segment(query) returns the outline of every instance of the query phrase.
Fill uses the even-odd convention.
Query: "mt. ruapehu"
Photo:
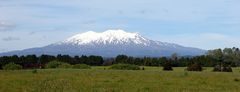
[[[120,54],[124,54],[129,56],[142,57],[146,56],[153,57],[165,56],[169,56],[174,53],[177,53],[182,56],[190,56],[201,55],[205,53],[206,51],[201,49],[189,47],[186,47],[171,43],[156,41],[146,38],[137,33],[129,33],[122,30],[107,30],[107,31],[100,33],[95,32],[91,31],[73,36],[63,41],[52,44],[49,45],[44,47],[38,48],[33,48],[20,51],[14,51],[5,53],[1,53],[0,56],[7,55],[23,55],[34,54],[38,55],[45,54],[51,55],[64,54],[73,55],[71,56],[78,55],[97,55],[105,57],[114,57]]]

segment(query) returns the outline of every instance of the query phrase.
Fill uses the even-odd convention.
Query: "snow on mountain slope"
[[[84,33],[78,34],[67,39],[63,41],[45,46],[46,47],[28,49],[20,51],[16,51],[5,53],[0,54],[0,56],[5,55],[15,55],[15,54],[19,55],[34,54],[38,55],[45,54],[55,55],[59,54],[78,55],[98,55],[106,57],[114,57],[120,54],[124,54],[126,55],[142,57],[145,56],[155,57],[162,56],[169,56],[174,53],[178,53],[178,54],[183,56],[188,55],[192,56],[205,54],[204,53],[207,51],[195,48],[187,47],[171,43],[156,41],[148,39],[144,37],[137,33],[130,33],[120,29],[118,30],[108,30],[104,32],[100,33],[95,32],[91,31]]]
[[[123,30],[117,29],[119,30],[108,30],[104,32],[100,33],[95,32],[91,31],[85,32],[87,33],[78,34],[69,38],[64,41],[59,43],[60,44],[64,44],[81,45],[87,45],[94,44],[96,45],[103,44],[101,45],[106,44],[104,45],[109,44],[135,44],[144,46],[148,46],[152,44],[156,45],[169,46],[174,46],[172,47],[180,46],[180,45],[169,43],[157,41],[154,41],[146,38],[137,33],[130,33],[126,32]]]
[[[137,44],[148,45],[150,42],[151,41],[143,37],[137,33],[128,33],[122,30],[108,30],[102,33],[98,33],[91,31],[82,34],[78,34],[74,36],[67,39],[68,40],[63,41],[63,43],[68,43],[77,45],[92,44],[92,43],[99,44],[123,44],[133,42],[135,44]]]

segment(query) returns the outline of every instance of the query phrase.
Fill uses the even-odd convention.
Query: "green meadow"
[[[83,70],[79,69],[43,69],[35,71],[31,70],[24,70],[8,71],[0,70],[0,92],[240,92],[240,68],[233,68],[233,73],[212,72],[212,68],[204,68],[204,71],[200,72],[188,72],[183,70],[186,68],[174,68],[174,71],[162,71],[162,67],[145,67],[145,70],[108,70],[107,67],[92,67],[92,69]]]

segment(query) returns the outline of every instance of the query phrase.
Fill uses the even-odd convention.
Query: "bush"
[[[231,66],[227,66],[229,67],[223,67],[222,72],[233,72]]]
[[[231,67],[230,65],[228,68],[227,66],[227,71],[224,72],[233,72],[232,68]]]
[[[213,70],[215,72],[233,72],[231,66],[229,65],[230,66],[226,66],[216,65]]]
[[[220,65],[216,65],[213,70],[215,72],[221,72],[222,70],[221,66]]]
[[[4,70],[21,70],[22,68],[22,66],[18,64],[12,63],[8,63],[10,64],[7,64],[4,66],[3,67]]]
[[[76,64],[75,66],[74,64],[72,68],[77,69],[90,69],[92,68],[88,65],[84,64]]]
[[[57,68],[64,63],[57,61],[52,61],[48,63],[47,62],[46,68]]]
[[[120,70],[140,70],[140,67],[136,65],[126,64],[114,64],[116,65],[112,65],[109,69]]]
[[[71,67],[73,66],[67,63],[63,63],[56,68],[67,68],[65,69],[69,68],[73,68]]]
[[[239,82],[240,80],[240,79],[236,78],[234,80],[235,82]]]
[[[202,71],[202,66],[199,64],[195,63],[195,64],[190,65],[187,67],[187,71]]]
[[[173,71],[172,65],[170,61],[168,61],[164,63],[163,66],[163,70],[166,71]]]

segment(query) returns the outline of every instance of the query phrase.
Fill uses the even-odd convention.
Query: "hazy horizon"
[[[194,47],[207,50],[216,48],[235,47],[240,47],[240,37],[238,36],[240,33],[240,13],[238,12],[240,1],[238,0],[203,0],[199,1],[191,0],[180,0],[182,1],[174,0],[153,0],[149,1],[135,0],[121,0],[117,1],[107,0],[76,0],[72,1],[62,0],[43,0],[39,1],[27,0],[0,0],[0,53],[15,50],[20,50],[29,48],[45,46],[63,40],[76,34],[91,31],[102,32],[111,29],[121,29],[130,32],[137,32],[150,39],[159,41],[179,44],[188,47]]]

